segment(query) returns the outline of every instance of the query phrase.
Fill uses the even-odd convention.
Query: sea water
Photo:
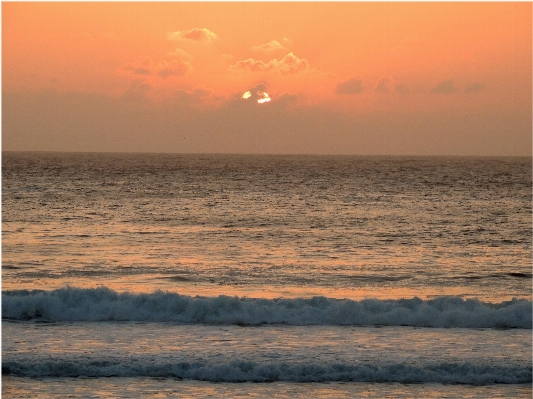
[[[399,157],[122,154],[2,153],[2,397],[267,397],[271,398],[436,397],[531,397],[532,368],[531,205],[531,158]]]

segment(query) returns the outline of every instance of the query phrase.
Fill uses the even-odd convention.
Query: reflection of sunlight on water
[[[279,298],[309,298],[317,296],[321,296],[329,298],[358,300],[369,299],[389,299],[412,298],[416,297],[425,300],[446,296],[460,296],[464,298],[475,298],[487,302],[498,302],[511,300],[517,296],[512,293],[501,295],[496,298],[488,290],[485,295],[478,292],[467,292],[463,286],[453,287],[407,287],[397,288],[393,286],[376,288],[372,286],[366,286],[350,288],[343,288],[312,286],[301,285],[301,286],[273,284],[245,284],[235,285],[229,284],[219,277],[200,281],[194,277],[183,277],[179,275],[154,274],[137,278],[130,276],[115,276],[93,278],[85,277],[42,279],[42,283],[37,283],[33,280],[21,280],[3,283],[3,290],[34,289],[40,289],[53,290],[69,286],[77,288],[90,288],[105,287],[117,292],[146,293],[151,293],[159,290],[193,297],[197,296],[208,297],[224,296],[272,299]]]
[[[311,383],[272,382],[264,384],[246,382],[237,384],[233,383],[195,381],[167,379],[109,377],[102,379],[76,379],[75,389],[77,394],[92,398],[96,392],[99,397],[111,398],[116,397],[140,397],[151,399],[166,397],[177,397],[185,399],[219,397],[258,397],[284,399],[301,398],[332,399],[340,399],[357,397],[366,398],[375,398],[392,397],[400,399],[418,397],[431,398],[454,397],[473,397],[477,398],[498,397],[531,398],[531,385],[500,385],[482,386],[429,384],[381,383],[347,383],[343,382]],[[70,379],[33,380],[4,376],[10,397],[17,398],[37,397],[42,395],[44,387],[56,397],[66,397],[72,393],[72,383]]]
[[[475,296],[484,301],[499,302],[515,297],[531,299],[530,262],[530,165],[516,159],[508,164],[497,161],[407,159],[274,157],[93,155],[77,160],[66,155],[40,155],[36,159],[48,168],[46,174],[30,161],[37,156],[27,154],[5,159],[21,163],[6,169],[2,242],[2,289],[55,289],[68,285],[81,288],[108,287],[117,291],[152,292],[158,289],[194,296],[229,295],[272,298],[321,296],[349,299],[419,297],[424,299],[445,295]],[[269,100],[265,85],[258,85],[243,94],[243,101]],[[471,168],[482,181],[495,181],[489,185],[470,182],[466,188],[455,183]],[[49,173],[59,163],[66,168],[57,177]],[[500,184],[492,170],[507,176]],[[27,189],[42,186],[43,190]]]

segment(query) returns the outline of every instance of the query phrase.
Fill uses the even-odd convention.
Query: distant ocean
[[[211,155],[42,153],[2,153],[2,396],[8,398],[40,397],[178,398],[326,398],[499,397],[530,398],[532,394],[532,158]]]

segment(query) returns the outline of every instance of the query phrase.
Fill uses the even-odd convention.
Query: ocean
[[[389,157],[265,155],[53,153],[2,152],[2,397],[197,398],[449,398],[532,397],[532,159],[528,157]]]

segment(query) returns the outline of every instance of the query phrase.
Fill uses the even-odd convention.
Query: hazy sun
[[[258,103],[262,103],[269,102],[271,100],[267,93],[262,91],[258,91],[257,93],[261,98],[257,99]]]
[[[271,101],[271,99],[267,93],[263,91],[259,90],[256,92],[257,102],[260,104]],[[252,93],[250,91],[246,91],[242,96],[241,98],[243,99],[247,99],[251,97],[252,97]]]

